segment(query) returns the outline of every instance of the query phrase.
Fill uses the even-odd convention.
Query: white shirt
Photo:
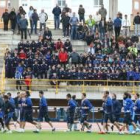
[[[95,15],[94,18],[95,22],[98,23],[101,21],[101,15],[99,14],[97,15]]]
[[[45,23],[46,21],[47,15],[44,13],[40,13],[39,16],[40,23]]]
[[[28,16],[30,20],[32,17],[33,12],[35,11],[31,10],[28,12]]]
[[[124,19],[123,22],[123,26],[130,26],[130,23],[128,19]]]

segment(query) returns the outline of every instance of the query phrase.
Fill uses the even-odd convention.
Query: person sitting
[[[59,50],[64,47],[63,42],[62,43],[61,39],[58,39],[57,43],[56,44],[56,50]]]
[[[52,33],[49,29],[48,26],[44,32],[43,39],[44,40],[51,41],[52,39]]]
[[[72,52],[72,45],[69,39],[67,39],[64,44],[64,47],[65,51],[70,52]]]
[[[83,40],[85,37],[84,29],[82,23],[83,22],[80,22],[78,27],[77,30],[77,38],[81,40]]]

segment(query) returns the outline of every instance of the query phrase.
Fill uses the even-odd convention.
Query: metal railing
[[[3,76],[2,74],[1,78],[2,88],[1,90],[2,92],[10,90],[15,90],[21,86],[22,90],[26,90],[35,91],[42,90],[46,91],[50,89],[57,94],[57,93],[62,92],[62,90],[71,92],[71,91],[75,92],[79,91],[80,92],[96,92],[108,90],[114,92],[121,92],[128,91],[132,93],[133,94],[139,92],[140,92],[140,81],[131,81],[107,80],[69,80],[63,79],[65,80],[56,79],[52,80],[48,79],[19,79],[21,80],[13,79],[8,79],[2,78]]]

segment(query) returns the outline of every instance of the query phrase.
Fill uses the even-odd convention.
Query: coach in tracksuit
[[[81,107],[82,111],[81,114],[82,112],[81,117],[81,122],[82,126],[81,130],[84,131],[84,127],[86,127],[88,130],[89,132],[90,130],[92,126],[93,125],[91,125],[87,122],[90,110],[91,110],[93,106],[92,105],[88,99],[86,99],[86,95],[84,92],[82,95]]]
[[[52,124],[48,114],[48,106],[46,98],[44,96],[44,92],[43,91],[39,91],[40,102],[39,105],[39,113],[38,120],[39,122],[43,122],[43,119],[45,119],[45,123],[46,122],[51,126],[52,130],[52,132],[56,130],[55,129]]]
[[[68,106],[67,115],[67,120],[68,128],[71,132],[72,131],[72,127],[74,123],[74,115],[76,106],[77,106],[74,100],[72,100],[71,94],[67,94],[66,99],[67,97],[68,102]]]

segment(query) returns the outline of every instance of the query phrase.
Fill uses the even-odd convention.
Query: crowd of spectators
[[[33,78],[44,79],[42,78],[53,79],[58,79],[81,80],[121,80],[140,81],[140,73],[139,69],[140,61],[140,48],[136,41],[132,38],[118,38],[118,41],[116,41],[115,37],[110,39],[107,38],[103,41],[101,41],[99,36],[97,33],[92,43],[93,47],[92,46],[92,51],[86,52],[80,54],[76,52],[76,50],[72,48],[72,44],[68,38],[64,43],[59,38],[55,43],[51,38],[46,39],[46,35],[45,34],[43,39],[39,38],[39,40],[30,42],[29,41],[25,42],[22,41],[18,44],[18,48],[13,51],[7,50],[5,57],[6,77],[9,78],[24,79],[28,79],[26,85],[30,83],[28,80]],[[49,31],[52,37],[51,31],[47,27],[47,32]]]
[[[17,79],[17,85],[19,85],[19,79],[25,79],[25,82],[29,89],[29,86],[32,78],[43,79],[47,79],[88,80],[113,80],[136,81],[140,81],[140,47],[137,36],[130,37],[129,32],[129,21],[126,14],[123,22],[122,19],[122,14],[118,13],[114,21],[112,21],[110,17],[108,22],[106,22],[106,18],[107,12],[103,5],[100,10],[96,14],[94,18],[90,14],[89,19],[85,20],[85,10],[81,4],[78,11],[79,19],[74,12],[70,18],[69,14],[70,9],[66,5],[61,14],[61,10],[57,5],[52,11],[55,17],[55,28],[59,30],[59,17],[62,13],[62,21],[64,36],[69,36],[69,33],[71,33],[71,39],[78,39],[87,41],[88,50],[84,52],[79,54],[72,46],[71,40],[67,39],[64,43],[60,38],[56,41],[53,40],[53,36],[51,30],[49,30],[43,22],[40,24],[40,28],[44,27],[44,34],[36,41],[23,41],[19,42],[17,49],[13,50],[7,49],[5,56],[5,60],[6,78],[13,78]],[[41,14],[45,17],[40,19],[46,21],[48,17],[47,16],[42,9]],[[124,32],[122,36],[120,36],[120,32],[122,25],[124,29]],[[134,24],[138,24],[136,22],[139,17],[138,14],[135,20],[134,18]],[[70,84],[83,84],[80,82],[70,82]],[[96,83],[90,82],[86,82],[86,84],[94,84]],[[53,85],[57,84],[53,81],[50,83]],[[113,29],[116,32],[113,35]],[[24,10],[21,12],[25,12]]]

